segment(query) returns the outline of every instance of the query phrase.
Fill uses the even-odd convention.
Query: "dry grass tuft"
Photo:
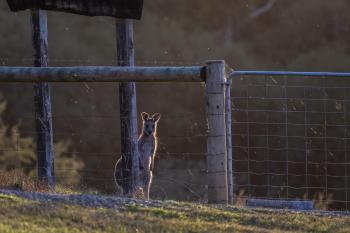
[[[0,171],[0,189],[7,189],[23,191],[32,192],[52,193],[67,194],[71,194],[82,193],[77,191],[73,191],[74,189],[70,187],[64,187],[59,185],[55,185],[55,187],[51,187],[46,185],[39,181],[34,177],[31,177],[25,174],[22,170],[18,169],[13,169],[15,170],[7,171]]]
[[[47,188],[46,188],[38,182],[34,181],[34,179],[33,179],[20,170],[18,169],[14,169],[16,170],[6,171],[0,171],[0,188],[11,189],[19,190],[24,191],[39,191],[39,190],[43,191],[47,191]]]

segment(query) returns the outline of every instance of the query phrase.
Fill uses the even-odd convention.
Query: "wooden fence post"
[[[226,137],[225,114],[225,61],[208,61],[206,68],[206,76],[207,116],[208,126],[209,128],[207,142],[207,167],[208,199],[208,203],[219,203],[228,204],[227,171],[227,160]]]
[[[225,113],[226,125],[226,136],[227,158],[227,171],[228,193],[228,200],[229,204],[233,204],[234,195],[233,184],[233,168],[232,147],[232,128],[231,97],[231,86],[232,82],[231,79],[227,79],[226,81],[225,96],[225,109],[226,115]]]
[[[133,81],[128,83],[119,83],[119,90],[120,113],[121,137],[121,147],[123,166],[123,176],[124,178],[123,189],[126,195],[131,195],[136,187],[137,189],[139,182],[139,156],[137,140],[138,140],[137,109],[136,89],[136,85]],[[121,19],[117,21],[117,42],[118,64],[120,66],[134,66],[134,55],[133,32],[133,21],[130,19]]]
[[[37,155],[38,177],[39,181],[48,186],[53,186],[55,181],[54,176],[54,164],[53,141],[52,118],[50,91],[50,85],[47,83],[36,83],[34,85],[35,97],[34,95],[37,138]],[[47,19],[46,11],[36,9],[31,10],[32,39],[32,43],[34,51],[34,67],[48,67],[48,42]]]

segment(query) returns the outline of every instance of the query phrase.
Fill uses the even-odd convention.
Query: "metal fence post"
[[[227,171],[227,160],[226,137],[225,114],[225,61],[208,61],[206,65],[206,87],[207,107],[206,105],[208,126],[209,127],[207,141],[207,172],[208,194],[208,203],[219,203],[228,204]]]
[[[231,97],[231,86],[232,82],[230,78],[228,78],[227,80],[226,78],[225,99],[225,108],[226,132],[226,136],[227,158],[227,171],[228,193],[228,200],[229,204],[233,204],[234,195],[233,184],[233,168],[232,147],[232,128]]]
[[[34,97],[35,105],[37,140],[37,155],[38,177],[39,181],[46,185],[50,186],[54,186],[54,164],[53,141],[52,118],[50,91],[50,87],[48,83],[36,83],[34,86],[35,95]],[[34,66],[39,67],[48,67],[48,42],[47,19],[46,11],[35,9],[31,11],[32,40],[32,43],[34,51]]]

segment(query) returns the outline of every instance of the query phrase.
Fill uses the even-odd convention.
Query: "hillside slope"
[[[101,197],[90,195],[76,195],[66,196],[42,194],[22,194],[11,195],[1,190],[0,199],[0,232],[6,233],[11,232],[90,232],[345,232],[350,232],[350,218],[346,216],[341,216],[317,214],[264,210],[258,210],[221,206],[192,204],[169,201],[164,202],[158,201],[149,202],[107,197]]]

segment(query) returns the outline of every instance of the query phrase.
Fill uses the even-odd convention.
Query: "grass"
[[[13,196],[0,194],[0,233],[19,232],[133,232],[260,232],[350,232],[350,217],[322,217],[304,214],[271,211],[208,205],[204,205],[166,201],[161,208],[148,206],[125,205],[120,209],[95,208],[57,203],[32,201]],[[0,187],[7,187],[25,191],[36,191],[48,193],[73,194],[82,194],[74,189],[58,186],[53,189],[47,188],[24,175],[18,170],[0,175]],[[84,193],[94,193],[85,189]]]
[[[28,200],[17,197],[6,195],[0,195],[0,232],[4,233],[17,232],[95,232],[260,232],[350,232],[350,217],[322,217],[304,214],[288,213],[283,213],[266,210],[256,210],[241,208],[202,205],[169,201],[165,202],[161,208],[144,206],[126,205],[119,209],[95,208],[47,202],[41,202]]]
[[[57,184],[53,187],[49,187],[44,184],[39,182],[37,178],[34,178],[27,175],[20,170],[15,169],[10,171],[0,171],[0,188],[7,189],[11,189],[23,191],[34,192],[54,193],[59,194],[100,194],[100,192],[96,190],[89,189],[86,187],[81,186],[81,187],[77,186],[77,185],[70,187],[67,184],[63,185]]]

